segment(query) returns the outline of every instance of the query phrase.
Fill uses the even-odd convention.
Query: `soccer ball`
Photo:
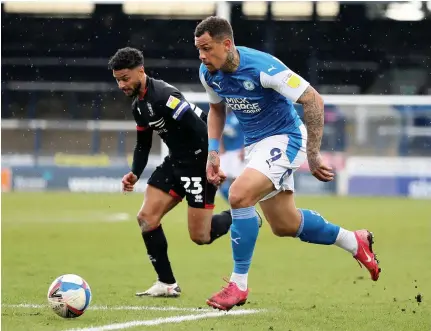
[[[49,304],[56,314],[64,318],[73,318],[81,316],[89,306],[92,297],[91,290],[88,284],[84,279],[77,275],[71,274],[67,274],[61,276],[54,280],[48,290],[47,298]]]

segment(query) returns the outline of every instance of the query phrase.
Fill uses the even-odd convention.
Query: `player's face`
[[[233,44],[232,40],[228,39],[220,40],[215,40],[207,33],[206,33],[199,37],[195,37],[195,45],[199,51],[199,58],[211,73],[218,70],[224,65],[227,55]]]
[[[117,82],[118,86],[127,96],[132,97],[136,96],[139,92],[141,86],[141,82],[144,74],[144,70],[143,67],[136,67],[138,68],[131,69],[113,70],[113,75]]]

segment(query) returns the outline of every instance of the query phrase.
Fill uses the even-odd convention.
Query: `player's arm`
[[[308,137],[307,140],[307,157],[310,170],[315,177],[322,181],[330,181],[333,179],[334,175],[331,168],[325,165],[322,160],[320,154],[321,141],[322,141],[324,125],[324,103],[322,98],[318,92],[313,87],[309,85],[297,100],[297,103],[302,104],[304,112],[304,121],[307,128]]]
[[[323,164],[320,154],[320,150],[324,124],[324,103],[322,98],[318,92],[304,79],[292,71],[279,62],[277,67],[284,66],[281,70],[272,76],[263,72],[259,73],[262,85],[264,87],[273,89],[293,102],[299,103],[303,106],[304,114],[304,120],[307,130],[308,135],[307,142],[307,156],[310,170],[316,178],[322,181],[329,181],[333,179],[333,174],[330,168]]]
[[[220,149],[220,143],[224,128],[226,119],[226,112],[225,105],[222,98],[207,84],[203,73],[200,73],[200,79],[202,84],[206,91],[210,104],[207,123],[208,129],[208,152],[207,177],[208,181],[216,185],[220,184],[222,180],[221,176],[219,155]]]
[[[307,141],[307,155],[312,158],[320,153],[321,141],[323,136],[324,120],[324,103],[322,98],[320,95],[310,84],[298,99],[296,103],[302,104],[304,112],[304,121],[307,128],[307,132],[308,136]]]
[[[219,154],[221,151],[221,139],[223,132],[225,124],[226,119],[226,115],[225,106],[223,102],[217,103],[210,103],[210,108],[209,110],[207,124],[208,122],[208,151],[207,174],[207,178],[209,182],[217,186],[221,184],[226,178],[224,174],[220,169],[220,159]]]
[[[226,119],[225,104],[222,102],[216,104],[210,103],[210,107],[208,115],[208,133],[209,145],[210,151],[215,151],[219,152],[220,148],[220,143],[224,129]]]
[[[137,126],[137,139],[134,151],[131,172],[139,179],[146,166],[148,162],[148,159],[152,144],[152,131],[149,127]]]
[[[226,114],[225,105],[222,98],[208,85],[205,79],[204,74],[200,73],[200,79],[202,84],[205,89],[209,102],[210,107],[208,115],[208,131],[209,145],[210,151],[215,151],[219,152],[219,146],[220,142],[223,132],[225,124],[226,118]]]

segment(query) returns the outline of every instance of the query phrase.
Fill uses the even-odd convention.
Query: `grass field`
[[[2,193],[2,330],[84,330],[88,331],[117,330],[281,330],[285,331],[316,330],[392,330],[431,330],[431,202],[399,199],[318,197],[298,197],[297,206],[317,210],[329,220],[351,229],[366,227],[372,230],[376,237],[376,248],[383,271],[377,284],[371,281],[367,272],[359,267],[355,260],[339,248],[306,244],[294,239],[280,238],[273,236],[267,224],[263,225],[258,240],[249,280],[250,290],[249,303],[226,314],[207,309],[205,299],[223,285],[222,276],[229,276],[232,267],[229,237],[225,237],[208,246],[197,246],[188,239],[186,220],[186,204],[183,203],[163,220],[169,243],[169,253],[183,296],[177,299],[135,298],[134,293],[150,286],[156,280],[134,217],[143,199],[140,195],[45,193]],[[66,273],[75,273],[85,278],[91,286],[93,298],[90,308],[83,316],[73,320],[65,320],[54,314],[46,305],[46,293],[49,285],[58,276]],[[221,200],[215,210],[228,207]],[[420,293],[424,298],[419,304],[415,297]]]

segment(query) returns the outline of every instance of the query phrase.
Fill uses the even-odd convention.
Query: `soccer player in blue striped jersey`
[[[370,272],[372,280],[377,281],[380,271],[378,261],[372,249],[373,235],[367,230],[350,231],[328,221],[316,211],[296,208],[294,200],[294,183],[293,174],[307,158],[311,173],[319,180],[326,182],[334,179],[333,170],[323,162],[320,152],[324,123],[324,103],[318,92],[305,80],[272,55],[257,50],[235,45],[232,28],[227,20],[217,17],[208,17],[197,26],[195,32],[195,45],[199,51],[199,57],[202,62],[200,69],[200,79],[208,94],[210,105],[208,120],[209,151],[207,166],[207,177],[210,182],[219,183],[220,176],[219,144],[225,122],[225,106],[231,108],[237,117],[245,136],[246,168],[230,187],[229,198],[232,214],[231,238],[234,266],[229,285],[207,300],[207,304],[222,310],[230,310],[233,306],[245,304],[248,296],[247,278],[258,233],[258,224],[255,207],[258,201],[274,234],[278,236],[297,237],[304,242],[325,245],[335,245],[347,251]],[[293,107],[294,101],[302,105],[304,110],[304,124]]]

